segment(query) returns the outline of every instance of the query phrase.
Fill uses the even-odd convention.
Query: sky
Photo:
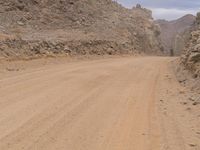
[[[138,3],[142,5],[142,7],[148,8],[152,10],[154,19],[158,19],[173,20],[181,17],[187,14],[191,14],[196,15],[197,12],[200,11],[200,0],[116,0],[124,6],[130,8],[134,6]]]

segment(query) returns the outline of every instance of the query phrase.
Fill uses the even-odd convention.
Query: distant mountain
[[[161,31],[161,38],[162,44],[164,48],[165,53],[170,55],[170,53],[174,53],[174,55],[180,55],[182,50],[183,49],[185,44],[184,45],[186,38],[187,40],[189,34],[187,34],[187,31],[191,28],[195,21],[195,16],[188,14],[176,20],[171,21],[161,20],[157,20],[156,23],[160,25]],[[173,50],[173,52],[170,51]]]

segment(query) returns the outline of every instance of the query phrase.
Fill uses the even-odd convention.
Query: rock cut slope
[[[135,7],[132,9],[126,9],[116,2],[109,0],[61,0],[57,1],[49,0],[29,0],[25,1],[19,0],[8,0],[6,1],[0,0],[0,30],[1,36],[6,37],[1,40],[1,50],[0,55],[4,57],[29,55],[31,56],[52,54],[61,52],[69,54],[99,54],[97,55],[108,54],[135,53],[136,51],[148,53],[150,54],[161,53],[161,48],[158,36],[160,32],[158,26],[154,24],[152,17],[151,11],[139,6]]]

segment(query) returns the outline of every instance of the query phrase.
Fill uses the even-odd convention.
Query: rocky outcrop
[[[138,5],[132,9],[127,9],[118,4],[118,3],[111,0],[62,0],[58,1],[48,0],[28,0],[24,1],[20,0],[0,0],[0,25],[4,28],[6,32],[2,33],[8,36],[16,37],[15,43],[20,40],[31,45],[36,41],[41,41],[51,43],[59,42],[64,44],[67,47],[72,47],[72,51],[78,47],[82,47],[80,43],[92,43],[87,45],[92,47],[88,48],[93,50],[95,55],[97,46],[98,44],[98,49],[104,51],[109,47],[112,54],[123,53],[133,53],[137,51],[141,53],[156,54],[161,54],[161,46],[158,37],[160,32],[159,27],[154,24],[151,11],[144,8]],[[8,45],[8,42],[13,45],[13,39],[8,38],[7,43],[5,40],[1,41],[2,45]],[[1,55],[5,54],[7,56],[5,48],[1,48]],[[26,53],[30,52],[29,46],[24,46],[27,48]],[[22,50],[15,50],[14,53],[19,53],[20,54]],[[12,47],[12,49],[17,49],[17,45],[16,48]],[[77,50],[81,52],[81,49]],[[101,52],[103,55],[105,52]],[[1,30],[0,35],[1,37]]]
[[[161,29],[161,41],[164,48],[164,50],[165,54],[169,55],[173,55],[178,56],[182,53],[186,43],[188,40],[190,36],[191,28],[193,25],[195,20],[195,16],[191,15],[186,15],[176,20],[171,21],[161,20],[157,20],[156,23],[158,23],[160,25]]]

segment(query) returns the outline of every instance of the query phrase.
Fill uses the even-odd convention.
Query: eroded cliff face
[[[61,53],[69,55],[82,54],[80,55],[93,54],[101,55],[106,54],[133,54],[137,53],[158,54],[162,54],[160,42],[158,39],[160,32],[158,26],[154,24],[151,11],[141,7],[135,7],[132,9],[126,9],[117,3],[110,0],[61,0],[57,1],[51,0],[29,0],[25,1],[19,0],[0,0],[0,40],[1,44],[0,49],[1,49],[0,53],[1,57],[6,57],[15,56],[20,57],[24,55],[34,56],[35,54],[40,55],[54,54]]]

